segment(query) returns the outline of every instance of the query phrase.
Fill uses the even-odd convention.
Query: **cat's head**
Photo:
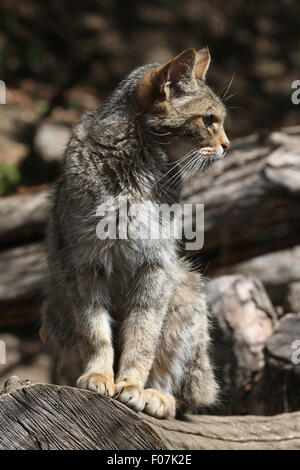
[[[224,121],[226,114],[225,106],[220,99],[205,82],[206,74],[210,64],[210,54],[208,49],[204,48],[197,52],[194,48],[189,48],[173,59],[164,64],[154,66],[143,75],[137,86],[137,94],[138,104],[146,126],[154,137],[165,146],[165,150],[171,160],[177,160],[190,153],[203,158],[212,160],[222,158],[228,149],[230,144],[224,129]]]

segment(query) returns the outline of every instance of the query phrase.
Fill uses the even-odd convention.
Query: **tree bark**
[[[136,413],[115,400],[100,396],[94,393],[64,386],[21,383],[15,377],[0,397],[0,426],[1,432],[0,449],[48,450],[77,449],[125,450],[204,449],[254,449],[300,449],[300,412],[269,417],[249,416],[239,416],[225,417],[201,415],[186,417],[185,421],[173,420],[158,420],[141,413]]]

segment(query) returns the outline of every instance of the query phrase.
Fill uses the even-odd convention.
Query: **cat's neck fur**
[[[168,157],[165,151],[165,139],[155,135],[144,125],[143,117],[137,113],[133,107],[127,107],[122,102],[122,94],[118,104],[114,95],[111,100],[95,115],[96,119],[89,131],[89,137],[98,148],[101,159],[102,170],[106,175],[110,185],[114,192],[133,194],[137,197],[153,197],[161,202],[166,202],[178,198],[178,188],[168,188],[163,176],[171,169],[168,165]],[[114,111],[109,112],[109,108]]]
[[[157,64],[153,64],[136,69],[125,81],[120,84],[112,95],[103,105],[100,109],[92,113],[86,113],[81,121],[76,127],[67,152],[72,164],[73,172],[77,167],[81,174],[81,185],[85,181],[86,186],[94,192],[99,191],[115,197],[120,195],[140,199],[152,199],[156,202],[163,203],[171,203],[179,198],[179,186],[172,188],[168,187],[167,180],[164,175],[169,172],[168,159],[165,149],[165,139],[152,133],[145,124],[143,115],[139,111],[137,106],[136,85],[141,76],[148,70]],[[82,171],[84,162],[89,167],[89,171]],[[81,154],[77,151],[81,147]]]

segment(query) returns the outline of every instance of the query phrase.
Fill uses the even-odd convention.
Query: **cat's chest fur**
[[[140,273],[148,266],[158,263],[167,268],[177,255],[176,248],[176,240],[173,236],[177,221],[176,217],[166,215],[162,218],[159,213],[160,206],[151,200],[121,197],[113,199],[109,198],[103,200],[97,207],[95,211],[96,215],[91,215],[85,220],[84,229],[89,236],[81,237],[81,241],[77,247],[75,257],[84,269],[86,274],[90,279],[88,284],[92,290],[93,299],[101,298],[104,284],[109,296],[112,317],[116,311],[116,318],[120,319],[127,315],[126,304],[131,292],[138,286]]]
[[[97,205],[94,214],[85,220],[84,227],[89,236],[83,237],[80,249],[80,259],[91,268],[101,266],[107,279],[123,276],[125,281],[132,277],[133,273],[144,263],[151,263],[158,260],[165,261],[169,257],[173,256],[176,250],[176,240],[180,235],[180,229],[179,218],[176,213],[168,210],[168,206],[159,204],[149,199],[120,196],[116,198],[107,198]]]

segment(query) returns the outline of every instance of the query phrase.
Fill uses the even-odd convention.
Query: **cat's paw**
[[[163,393],[155,389],[146,389],[142,391],[145,403],[145,407],[143,411],[153,417],[160,419],[170,419],[175,417],[176,407],[176,403],[174,397],[168,394]]]
[[[144,409],[145,403],[143,396],[143,390],[135,384],[125,381],[121,381],[116,383],[115,398],[119,401],[136,411],[141,411]]]
[[[97,392],[101,395],[106,395],[110,397],[113,397],[115,393],[115,385],[113,379],[104,375],[95,373],[88,373],[81,376],[77,381],[77,387]]]

